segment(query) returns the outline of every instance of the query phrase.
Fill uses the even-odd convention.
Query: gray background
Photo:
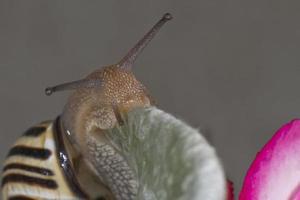
[[[232,0],[200,0],[187,1],[177,0],[151,1],[147,0],[123,1],[81,1],[77,0],[67,1],[2,1],[0,3],[0,90],[1,94],[0,105],[0,140],[1,144],[0,161],[2,162],[10,146],[19,135],[30,126],[42,120],[55,118],[61,111],[68,93],[59,93],[47,98],[43,91],[46,86],[81,78],[101,66],[117,62],[134,43],[167,11],[174,15],[174,20],[168,23],[138,60],[135,65],[134,70],[137,76],[149,89],[162,109],[174,114],[196,127],[200,127],[216,147],[224,165],[229,178],[233,180],[238,191],[248,166],[258,150],[282,124],[300,116],[300,101],[299,86],[300,64],[299,50],[300,44],[299,1],[255,0],[250,1]]]

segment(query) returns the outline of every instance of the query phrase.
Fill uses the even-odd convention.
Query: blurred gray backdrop
[[[246,171],[255,154],[282,124],[300,116],[300,94],[299,90],[300,62],[299,50],[300,46],[300,1],[258,0],[247,1],[241,0],[195,0],[185,1],[179,0],[89,1],[71,0],[31,1],[0,0],[0,118],[1,122],[0,131],[0,161],[3,161],[8,150],[18,136],[30,126],[42,120],[53,119],[60,113],[69,92],[55,94],[49,98],[44,95],[44,87],[81,78],[99,67],[117,62],[138,39],[166,12],[171,12],[175,19],[168,23],[139,58],[134,68],[136,75],[149,89],[161,108],[183,119],[195,127],[199,127],[215,146],[224,164],[228,177],[234,181],[237,194]]]

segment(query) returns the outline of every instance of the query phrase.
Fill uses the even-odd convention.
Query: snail
[[[110,199],[125,200],[134,199],[137,192],[138,184],[132,171],[123,157],[103,136],[103,132],[123,123],[122,115],[135,108],[153,106],[153,101],[144,85],[136,79],[132,71],[132,66],[138,56],[165,23],[173,18],[167,12],[117,64],[103,67],[93,72],[85,78],[80,80],[46,88],[45,93],[50,96],[53,92],[68,90],[74,90],[67,102],[62,113],[56,120],[41,123],[27,130],[23,136],[18,140],[10,150],[6,159],[2,176],[2,192],[3,200],[24,199]]]
[[[136,79],[132,71],[132,67],[137,57],[165,23],[173,18],[167,12],[117,64],[103,67],[93,72],[83,79],[46,88],[45,92],[47,96],[55,92],[67,90],[74,90],[70,96],[61,114],[55,120],[42,122],[30,128],[18,139],[10,150],[4,164],[2,175],[2,200],[8,200],[59,199],[68,200],[89,199],[96,200],[170,200],[196,200],[200,199],[213,200],[225,199],[226,193],[226,187],[223,169],[214,149],[199,132],[171,115],[158,109],[153,99],[144,85]]]

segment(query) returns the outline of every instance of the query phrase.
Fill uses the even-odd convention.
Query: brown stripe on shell
[[[49,149],[41,148],[31,147],[23,145],[16,145],[9,151],[8,156],[8,157],[17,155],[20,156],[29,157],[37,159],[46,160],[51,156],[51,152]]]
[[[33,127],[29,128],[26,132],[25,130],[24,136],[38,137],[39,136],[46,131],[46,127]]]
[[[35,200],[35,199],[22,195],[16,195],[18,196],[13,196],[8,198],[8,200]]]
[[[22,183],[30,185],[42,187],[48,189],[57,189],[58,187],[57,183],[53,180],[49,179],[45,179],[36,177],[29,176],[15,173],[10,173],[12,174],[5,175],[2,180],[1,187],[4,187],[6,184],[11,183]]]
[[[45,168],[33,166],[28,165],[19,163],[11,163],[4,166],[3,171],[3,172],[13,169],[17,169],[22,170],[39,174],[47,176],[53,176],[54,174],[52,170]]]

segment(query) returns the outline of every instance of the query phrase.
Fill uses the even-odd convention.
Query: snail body
[[[62,113],[56,120],[41,123],[29,129],[18,139],[9,152],[4,165],[4,170],[2,174],[2,200],[49,199],[105,199],[128,200],[135,199],[139,185],[133,170],[129,166],[125,157],[109,142],[104,133],[108,130],[123,124],[123,116],[135,108],[143,108],[153,105],[153,101],[144,85],[136,79],[131,69],[134,62],[139,54],[164,24],[171,19],[171,15],[166,13],[143,38],[135,45],[121,61],[114,65],[104,67],[92,73],[83,79],[47,88],[45,93],[50,96],[53,92],[65,90],[74,90],[67,102]]]

